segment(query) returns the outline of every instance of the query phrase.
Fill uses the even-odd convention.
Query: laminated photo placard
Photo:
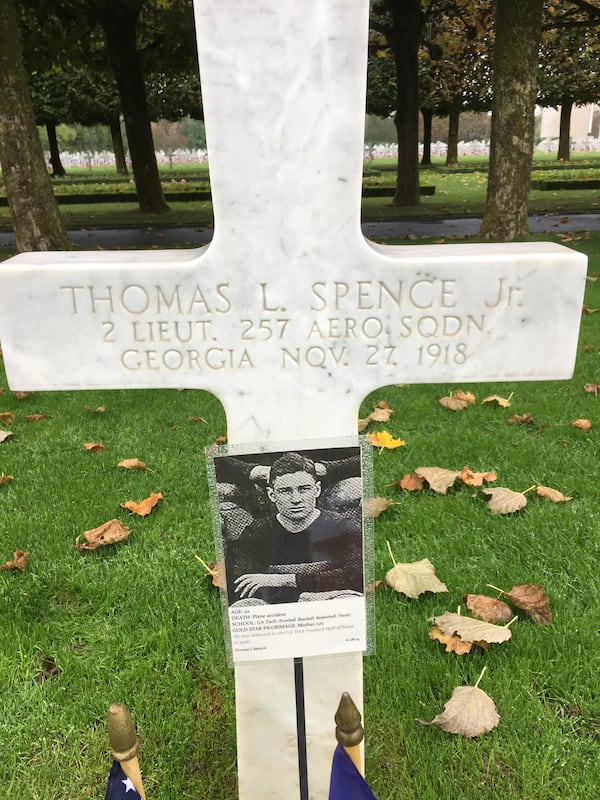
[[[371,516],[367,511],[365,487],[370,487],[370,451],[357,436],[352,441],[318,446],[311,444],[277,445],[272,450],[223,447],[207,451],[217,555],[223,564],[221,595],[228,654],[230,663],[364,651],[369,650],[368,615],[373,582],[370,578]]]

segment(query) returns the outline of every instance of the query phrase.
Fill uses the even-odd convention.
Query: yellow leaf
[[[400,439],[396,439],[388,431],[381,431],[366,435],[367,440],[375,447],[390,449],[394,449],[403,446],[405,446],[406,442]]]
[[[496,403],[498,406],[506,408],[511,406],[511,403],[509,399],[501,397],[497,395],[492,395],[487,397],[482,400],[482,404],[485,403]]]

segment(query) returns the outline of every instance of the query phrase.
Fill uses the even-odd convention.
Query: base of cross
[[[239,792],[240,800],[256,800],[259,791],[261,800],[280,800],[284,797],[302,800],[328,800],[332,757],[337,744],[332,720],[343,690],[350,694],[361,712],[363,703],[362,653],[333,656],[244,663],[235,667]],[[257,746],[264,757],[257,761]]]

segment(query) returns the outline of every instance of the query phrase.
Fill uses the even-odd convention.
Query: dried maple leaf
[[[510,621],[512,614],[510,607],[500,599],[478,594],[466,594],[463,599],[470,612],[484,621],[493,623]]]
[[[419,467],[414,471],[418,476],[426,480],[432,490],[438,493],[445,495],[448,489],[455,483],[456,479],[460,476],[460,472],[437,467]]]
[[[535,491],[537,495],[553,502],[566,502],[572,500],[572,497],[566,496],[559,491],[545,486],[540,485],[536,487]]]
[[[386,583],[396,591],[404,594],[408,597],[415,599],[425,592],[448,592],[447,587],[435,576],[435,569],[430,560],[426,558],[417,562],[407,563],[397,563],[386,573]]]
[[[37,413],[33,413],[25,416],[25,420],[29,422],[33,422],[42,420],[50,418],[50,415]]]
[[[451,393],[452,397],[458,400],[462,400],[466,401],[470,405],[475,403],[476,399],[475,395],[470,392],[466,392],[461,389],[457,389]]]
[[[369,416],[372,421],[382,423],[386,423],[390,420],[393,413],[394,413],[392,409],[388,407],[376,407],[373,411]]]
[[[507,420],[507,424],[511,425],[522,424],[533,424],[534,422],[533,418],[530,412],[525,412],[523,415],[515,414]]]
[[[11,570],[15,569],[24,570],[27,560],[29,553],[28,551],[24,551],[17,549],[13,554],[13,559],[6,562],[2,565],[0,565],[0,570]]]
[[[497,727],[500,719],[494,702],[484,691],[475,686],[463,686],[455,688],[449,701],[445,703],[444,711],[429,722],[418,720],[424,724],[434,724],[446,732],[457,734],[462,734],[467,737],[472,738],[488,732]]]
[[[10,427],[15,419],[13,412],[2,412],[0,415],[0,423]]]
[[[461,639],[461,637],[455,634],[449,635],[444,633],[437,625],[433,625],[428,632],[429,638],[439,641],[445,645],[446,652],[456,652],[459,656],[470,652],[473,646],[474,642],[466,642]]]
[[[498,478],[494,471],[480,472],[473,472],[469,467],[464,466],[459,475],[460,480],[465,484],[471,486],[482,486],[484,482],[494,481]]]
[[[414,472],[412,472],[403,476],[399,481],[395,481],[393,485],[409,491],[415,491],[422,490],[425,482],[423,478]]]
[[[592,427],[592,422],[587,419],[578,419],[572,422],[572,426],[581,429],[585,431],[589,431]]]
[[[496,403],[498,406],[506,408],[511,406],[511,403],[509,399],[501,397],[497,395],[492,395],[487,397],[482,400],[482,404],[485,403]]]
[[[78,536],[75,541],[75,546],[80,552],[96,550],[98,547],[116,543],[125,539],[129,536],[131,532],[129,528],[117,519],[113,519],[93,529],[89,530]]]
[[[149,470],[148,469],[147,465],[143,462],[136,458],[129,459],[125,459],[119,462],[117,466],[125,469],[129,469],[143,471]]]
[[[512,633],[509,627],[498,625],[451,612],[446,612],[442,615],[434,617],[433,621],[446,635],[458,634],[463,641],[477,642],[481,641],[489,643],[501,643],[511,638]]]
[[[0,486],[6,485],[14,480],[14,478],[12,475],[8,475],[0,474]]]
[[[591,393],[596,395],[599,393],[600,389],[600,384],[592,383],[588,383],[584,385],[584,389],[587,393]],[[0,421],[2,417],[2,415],[1,414],[0,417]],[[5,424],[9,424],[11,423],[7,423]]]
[[[439,399],[439,403],[444,407],[454,411],[462,410],[468,407],[469,403],[468,401],[463,399],[459,399],[453,396],[445,396]]]
[[[406,442],[400,439],[394,438],[388,431],[381,431],[366,435],[366,439],[375,447],[382,449],[394,449],[403,446],[405,446]]]
[[[96,452],[102,452],[106,451],[106,447],[102,443],[96,442],[90,443],[84,443],[83,448],[89,451]]]
[[[208,565],[202,558],[195,554],[195,558],[199,561],[206,570],[205,575],[211,578],[212,585],[219,588],[225,588],[225,574],[224,569],[225,565],[223,560],[216,562],[210,562]]]
[[[514,585],[510,592],[504,591],[505,595],[509,601],[532,617],[537,623],[551,625],[553,620],[552,613],[549,607],[549,599],[544,593],[543,586],[525,583]]]
[[[483,493],[491,497],[487,504],[489,510],[494,513],[505,514],[514,513],[524,508],[527,504],[527,499],[524,493],[514,491],[504,487],[499,487],[495,488],[487,488],[482,490]]]
[[[139,502],[131,501],[127,501],[119,505],[126,509],[139,516],[148,516],[152,510],[163,497],[163,493],[152,493],[150,496]]]
[[[391,505],[396,505],[398,504],[383,497],[377,496],[372,498],[371,506],[370,510],[367,503],[367,514],[373,518],[376,518],[382,513]]]
[[[0,430],[0,444],[7,440],[9,437],[13,435],[11,431]]]

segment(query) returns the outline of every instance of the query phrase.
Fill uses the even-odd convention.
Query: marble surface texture
[[[36,253],[17,256],[1,265],[0,337],[11,388],[20,390],[167,387],[202,388],[217,394],[226,408],[230,442],[278,442],[354,434],[359,402],[370,390],[393,382],[442,383],[494,380],[568,379],[574,363],[586,269],[585,256],[555,244],[383,246],[365,240],[359,228],[369,0],[195,0],[195,11],[215,219],[214,239],[208,246],[190,251]],[[240,792],[242,800],[298,797],[294,708],[290,692],[290,661],[236,667]],[[310,799],[326,800],[334,741],[332,719],[343,689],[362,705],[361,655],[308,660],[306,672]],[[335,415],[322,414],[325,403],[336,407]]]

